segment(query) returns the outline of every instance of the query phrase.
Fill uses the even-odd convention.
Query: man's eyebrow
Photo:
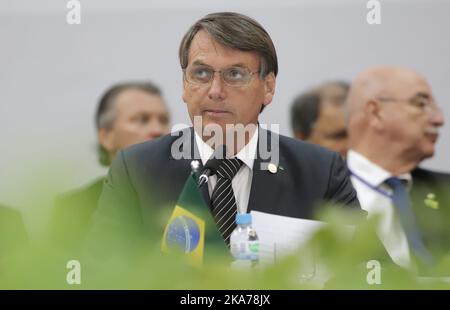
[[[415,98],[420,98],[431,99],[431,95],[427,93],[423,92],[418,92],[412,97]]]
[[[191,64],[196,65],[200,65],[209,66],[203,62],[204,61],[198,60],[196,60]]]
[[[227,66],[227,68],[235,67],[248,68],[244,63],[237,63]],[[211,66],[204,63],[204,62],[200,60],[196,60],[191,64],[196,65],[201,65],[211,67]]]
[[[246,65],[242,63],[238,63],[228,66],[231,67],[237,67],[248,68],[247,65]]]

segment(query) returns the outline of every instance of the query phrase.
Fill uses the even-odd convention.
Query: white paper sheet
[[[260,261],[264,263],[273,263],[284,256],[294,252],[306,244],[315,233],[327,224],[323,222],[289,217],[270,214],[257,211],[251,211],[252,217],[252,225],[256,231],[260,242]]]

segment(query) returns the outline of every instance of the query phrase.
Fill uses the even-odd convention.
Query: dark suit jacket
[[[191,159],[175,159],[171,148],[190,155],[198,159],[192,127],[179,132],[177,136],[168,135],[155,140],[136,145],[119,152],[110,169],[99,203],[99,208],[94,220],[93,235],[100,234],[104,235],[105,231],[114,231],[116,242],[124,234],[138,234],[155,235],[157,240],[161,238],[164,226],[167,222],[167,216],[172,210],[191,171],[190,165]],[[338,154],[317,146],[260,129],[258,147],[266,136],[269,150],[279,149],[279,161],[277,174],[260,169],[261,163],[268,163],[274,160],[265,158],[262,152],[258,151],[254,164],[251,190],[247,211],[255,210],[290,217],[312,219],[315,205],[322,201],[329,201],[347,206],[355,206],[359,209],[356,193],[351,184],[346,166]],[[205,185],[202,192],[205,200],[209,205],[209,196]],[[161,216],[161,211],[166,216]]]
[[[432,254],[437,263],[443,255],[447,255],[450,251],[450,174],[436,172],[420,168],[417,168],[411,172],[413,184],[410,194],[412,206],[418,227],[425,245]],[[387,263],[392,264],[393,262],[384,248],[381,242],[379,242],[373,246],[373,259],[379,260],[382,264]],[[439,205],[438,209],[431,208],[425,201],[429,194],[433,194]],[[428,270],[417,261],[420,275],[430,275]],[[450,276],[450,271],[443,273],[439,273],[439,276]]]
[[[87,232],[89,231],[91,218],[97,208],[99,198],[103,187],[104,177],[94,181],[82,188],[71,191],[60,196],[55,199],[54,207],[50,222],[49,233],[49,237],[53,244],[59,248],[66,249],[78,249]]]
[[[28,241],[27,232],[20,213],[14,209],[0,205],[0,258],[4,255],[9,254],[11,250],[18,249],[22,247],[27,245]]]
[[[450,253],[450,175],[420,168],[417,168],[411,172],[413,180],[413,186],[411,196],[414,211],[418,225],[423,236],[425,245],[438,257]],[[434,201],[440,203],[437,209],[430,207],[430,201]]]
[[[446,173],[438,172],[425,169],[418,167],[412,171],[411,174],[414,182],[418,184],[426,184],[430,186],[439,186],[446,185],[450,184],[450,174]]]

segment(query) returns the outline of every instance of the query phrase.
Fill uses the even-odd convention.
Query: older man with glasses
[[[430,187],[430,181],[435,180],[434,185],[445,186],[444,175],[417,169],[418,165],[425,159],[433,156],[440,128],[444,123],[443,113],[436,103],[430,86],[424,77],[415,71],[406,68],[390,66],[382,66],[366,70],[361,73],[352,84],[348,98],[350,111],[349,128],[349,151],[347,157],[348,166],[352,176],[352,182],[355,187],[362,208],[369,212],[369,216],[379,215],[378,235],[391,259],[400,266],[411,267],[417,262],[420,266],[430,266],[436,261],[430,251],[433,246],[439,251],[449,253],[449,238],[444,236],[448,225],[448,205],[441,205],[439,210],[439,199],[444,199],[444,190],[440,190],[436,187]],[[411,187],[413,188],[412,195],[415,199],[411,200]]]

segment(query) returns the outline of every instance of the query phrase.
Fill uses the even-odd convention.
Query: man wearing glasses
[[[379,215],[378,235],[386,250],[393,261],[399,265],[408,268],[416,264],[428,266],[433,265],[435,259],[429,250],[433,241],[440,251],[448,252],[448,236],[444,238],[440,233],[447,230],[449,210],[437,188],[423,187],[431,179],[442,179],[442,175],[430,172],[425,173],[421,170],[415,170],[424,159],[433,156],[440,129],[444,122],[443,115],[435,101],[430,87],[425,78],[413,70],[401,67],[385,66],[369,69],[361,73],[352,84],[348,98],[350,111],[349,128],[349,149],[347,160],[353,185],[357,191],[361,207],[368,212],[369,216]],[[413,171],[419,171],[418,175],[425,175],[426,179],[415,178]]]
[[[117,233],[127,218],[135,222],[130,225],[133,229],[154,230],[161,234],[165,222],[156,222],[160,210],[171,210],[176,203],[182,189],[191,171],[190,164],[193,159],[198,159],[202,168],[220,144],[227,146],[227,153],[201,190],[225,243],[229,245],[229,237],[235,226],[236,213],[247,213],[253,210],[297,218],[312,218],[313,206],[323,200],[331,201],[343,205],[358,205],[355,192],[351,184],[345,164],[337,153],[273,133],[258,126],[258,117],[262,110],[271,103],[274,95],[278,69],[275,48],[268,34],[258,22],[246,16],[235,13],[213,13],[202,18],[189,29],[182,40],[179,51],[180,62],[183,75],[183,98],[193,124],[200,122],[198,126],[142,144],[121,151],[112,165],[100,201],[97,223],[108,223]],[[180,135],[189,137],[186,143],[178,145]],[[273,156],[262,156],[262,152],[268,149]],[[187,154],[193,157],[179,157],[180,153]]]

